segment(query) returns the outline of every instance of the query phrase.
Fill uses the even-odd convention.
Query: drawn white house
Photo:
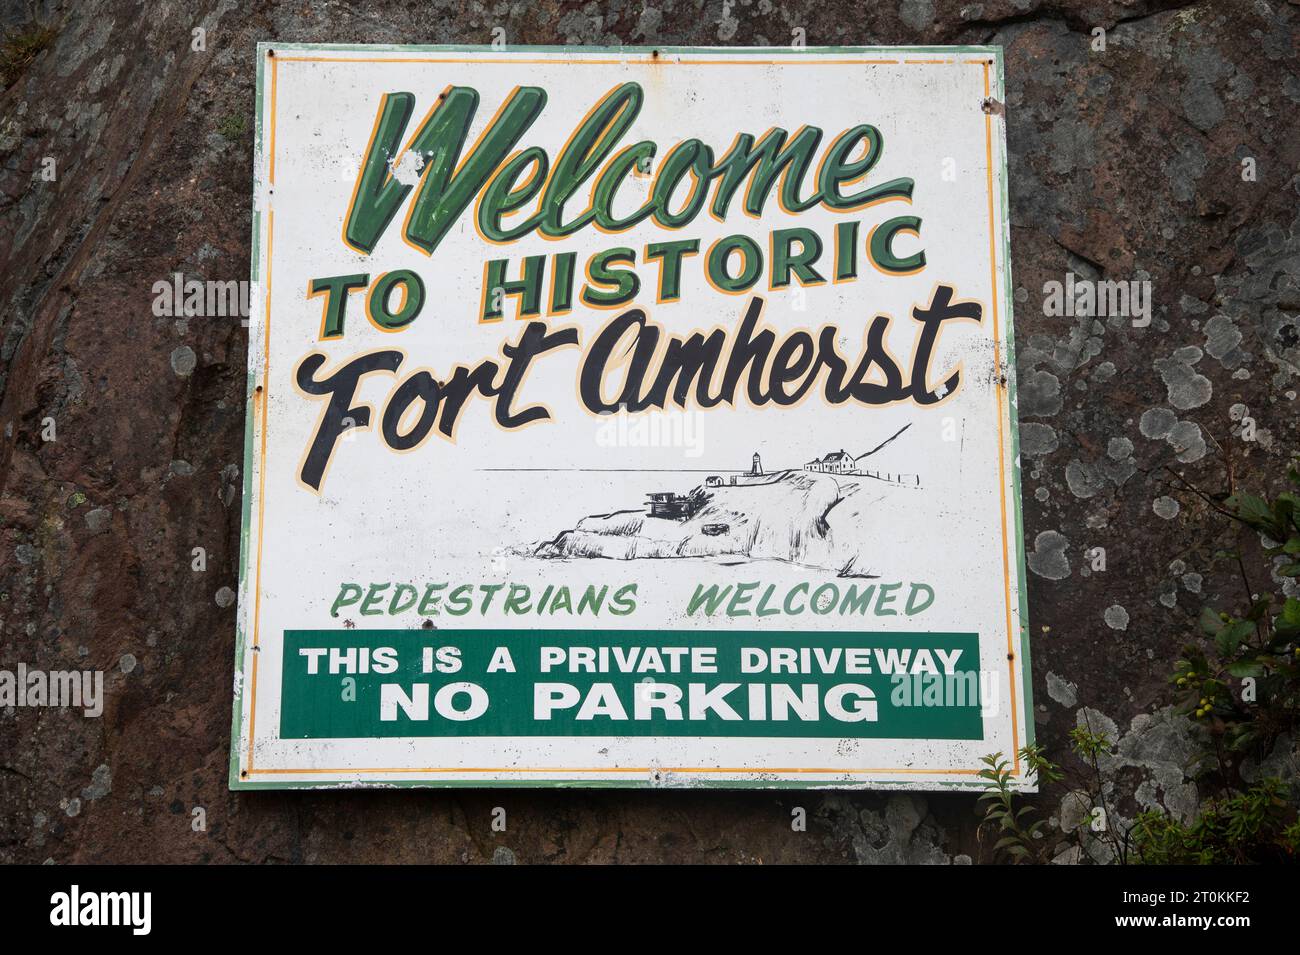
[[[853,472],[856,468],[856,462],[853,456],[841,449],[809,462],[804,465],[804,469],[811,472],[843,474]]]

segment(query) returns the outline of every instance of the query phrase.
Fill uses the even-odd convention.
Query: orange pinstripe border
[[[981,771],[976,769],[875,768],[855,769],[833,768],[767,768],[759,769],[739,767],[668,767],[602,768],[477,768],[473,767],[455,768],[438,767],[434,768],[368,768],[364,769],[332,768],[308,769],[263,769],[250,771],[250,775],[294,774],[399,773],[447,774],[454,773],[518,773],[522,774],[573,773],[629,773],[646,774],[657,771],[663,773],[741,773],[762,775],[779,773],[837,775],[858,775],[871,773],[930,774],[951,774],[976,775]]]
[[[549,64],[586,65],[784,65],[791,62],[824,65],[897,65],[900,60],[877,60],[845,59],[808,61],[790,60],[741,60],[733,58],[724,60],[672,59],[668,57],[650,58],[590,59],[579,60],[552,58],[529,59],[520,57],[504,58],[409,57],[405,58],[320,57],[276,57],[287,62],[360,63],[414,63],[542,65]],[[956,62],[948,60],[908,61],[909,62]],[[973,63],[982,61],[963,61]]]
[[[282,56],[274,58],[288,62],[317,63],[352,63],[407,64],[414,63],[523,65],[541,65],[554,64],[577,65],[785,65],[792,62],[801,65],[844,65],[953,64],[988,65],[988,60],[928,59],[822,59],[818,60],[742,59],[731,58],[722,60],[670,58],[666,56],[657,58],[586,59],[580,60],[553,58],[474,58],[429,56],[425,57],[384,58],[311,56]]]
[[[986,109],[985,116],[991,298],[995,368],[998,379],[995,383],[995,396],[998,431],[999,492],[1002,533],[1002,552],[1006,614],[1007,646],[1011,724],[1013,739],[1014,775],[1020,775],[1019,735],[1015,673],[1016,655],[1012,640],[1006,490],[1004,420],[1002,409],[1002,396],[1008,392],[1001,375],[996,246],[995,242],[992,152],[992,112]],[[984,94],[986,101],[990,95],[989,64],[985,63],[983,71]]]
[[[650,773],[653,768],[371,768],[255,769],[253,756],[255,735],[262,555],[265,494],[266,439],[269,423],[269,366],[273,212],[268,206],[266,305],[259,474],[258,565],[255,577],[254,631],[247,768],[240,775],[327,774],[544,773]],[[269,149],[269,180],[274,185],[277,72],[278,62],[523,64],[608,65],[638,64],[657,65],[813,65],[899,65],[899,60],[736,60],[683,60],[679,58],[597,59],[548,58],[544,59],[424,57],[408,58],[299,57],[271,56],[272,68]],[[1003,407],[1001,397],[1007,390],[1000,382],[995,393],[999,446],[999,481],[1011,723],[1015,774],[1020,775],[1018,712],[1016,708],[1015,661],[1011,624]],[[787,768],[659,767],[660,772],[707,773],[855,775],[882,773],[926,775],[978,775],[976,769],[921,769],[875,768],[865,769]],[[992,116],[986,112],[985,120],[991,292],[995,369],[1000,367],[999,324],[992,155]],[[982,65],[985,99],[990,95],[989,60],[924,59],[900,61],[906,65]]]

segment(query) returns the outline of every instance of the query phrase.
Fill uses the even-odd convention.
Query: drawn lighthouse
[[[764,473],[762,468],[760,455],[756,451],[753,456],[751,476],[759,476]]]

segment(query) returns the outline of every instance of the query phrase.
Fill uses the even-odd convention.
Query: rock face
[[[988,841],[975,838],[973,796],[740,792],[227,792],[226,781],[235,617],[247,334],[237,317],[180,319],[153,314],[153,284],[183,277],[234,281],[248,276],[255,41],[490,43],[497,27],[515,44],[807,44],[987,43],[1005,46],[1020,409],[1025,431],[1025,523],[1039,739],[1060,758],[1076,721],[1115,731],[1115,801],[1125,815],[1156,805],[1184,815],[1196,804],[1179,729],[1165,715],[1165,676],[1202,603],[1236,601],[1236,581],[1210,558],[1223,543],[1220,521],[1171,474],[1217,492],[1234,480],[1263,490],[1299,444],[1300,170],[1300,7],[1277,0],[1249,3],[1041,0],[830,2],[462,3],[134,3],[127,0],[34,0],[0,12],[6,30],[38,20],[54,30],[29,63],[4,61],[0,129],[0,666],[103,670],[107,701],[99,719],[64,710],[0,709],[0,861],[200,861],[988,861]],[[1076,278],[1152,282],[1151,325],[1045,312],[1044,285]],[[1040,797],[1045,816],[1062,804],[1063,788]],[[507,809],[507,832],[492,831],[492,807]],[[791,831],[795,807],[806,809],[808,831]]]

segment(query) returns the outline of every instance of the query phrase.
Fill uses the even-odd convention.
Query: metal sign
[[[259,50],[256,186],[240,604],[231,771],[232,787],[443,785],[975,787],[982,755],[1001,751],[1028,786],[1019,750],[1032,740],[1022,564],[1000,49],[993,48],[593,49],[265,45]]]

